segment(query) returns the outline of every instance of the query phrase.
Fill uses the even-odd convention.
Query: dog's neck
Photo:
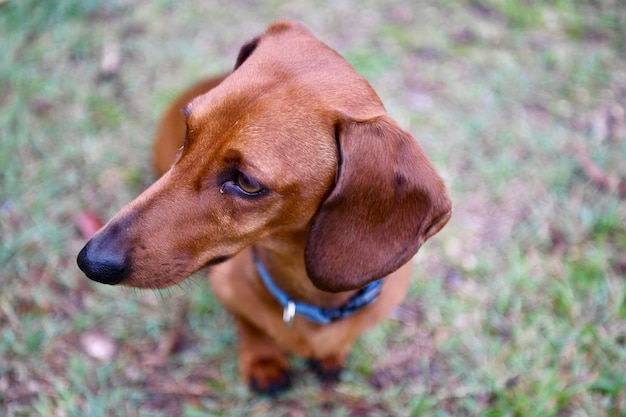
[[[283,291],[295,300],[319,307],[328,308],[336,308],[346,303],[357,291],[351,291],[336,293],[330,293],[317,289],[307,275],[304,256],[306,241],[308,231],[298,231],[275,234],[256,243],[253,249],[269,273],[275,284]]]

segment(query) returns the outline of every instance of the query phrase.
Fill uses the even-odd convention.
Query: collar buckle
[[[288,299],[287,303],[284,308],[283,313],[283,322],[289,326],[291,325],[296,313],[296,306],[294,301]]]
[[[269,274],[257,256],[253,252],[253,258],[257,268],[261,280],[270,294],[274,297],[277,302],[283,309],[283,321],[288,326],[292,325],[295,315],[298,314],[318,324],[328,324],[341,319],[349,317],[375,301],[380,293],[384,278],[370,283],[357,292],[347,303],[340,307],[336,308],[321,308],[301,302],[293,300],[273,282]]]

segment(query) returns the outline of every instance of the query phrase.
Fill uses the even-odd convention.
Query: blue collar
[[[289,325],[296,313],[305,317],[314,322],[321,324],[327,324],[340,319],[346,318],[354,314],[364,307],[375,301],[380,293],[382,284],[384,279],[377,280],[372,282],[360,290],[345,304],[337,308],[321,308],[297,301],[293,300],[273,282],[271,277],[257,256],[253,254],[254,261],[260,276],[266,288],[283,308],[283,320]]]

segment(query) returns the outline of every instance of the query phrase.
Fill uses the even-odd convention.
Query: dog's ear
[[[335,186],[314,216],[305,251],[305,261],[308,274],[315,286],[325,291],[336,292],[357,289],[392,272],[410,260],[424,242],[439,231],[448,221],[451,215],[451,205],[444,184],[417,141],[387,116],[364,122],[344,121],[337,125],[336,130],[340,160],[338,176]]]
[[[258,36],[248,42],[242,46],[239,52],[234,69],[235,70],[241,66],[245,61],[255,50],[260,40],[260,36]]]

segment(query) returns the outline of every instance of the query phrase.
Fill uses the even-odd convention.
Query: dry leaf
[[[102,222],[97,215],[92,212],[86,210],[80,212],[74,216],[74,222],[84,239],[89,239],[103,226],[103,222]]]
[[[92,332],[81,335],[80,340],[80,344],[84,352],[91,357],[103,361],[111,360],[114,356],[117,350],[117,346],[111,337],[101,332]]]

